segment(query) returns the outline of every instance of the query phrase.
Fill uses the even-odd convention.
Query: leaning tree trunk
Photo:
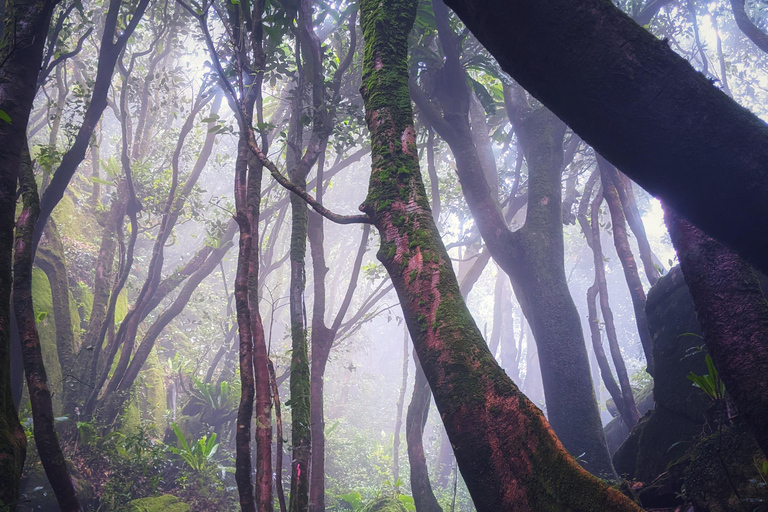
[[[665,219],[674,246],[678,254],[685,279],[690,291],[709,352],[723,382],[762,450],[768,457],[768,387],[765,377],[768,366],[768,304],[759,282],[752,268],[736,254],[679,216],[670,208],[665,206]]]
[[[494,360],[464,302],[449,258],[432,218],[419,168],[407,78],[407,40],[415,19],[417,2],[404,0],[362,0],[361,16],[365,47],[361,90],[372,144],[372,171],[368,196],[361,207],[379,231],[382,243],[378,255],[393,280],[413,342],[454,449],[463,477],[479,511],[522,510],[640,511],[630,500],[585,471],[564,449],[539,409],[520,392]]]
[[[763,179],[768,153],[768,126],[721,91],[672,50],[666,42],[655,37],[610,2],[602,0],[481,0],[446,0],[482,44],[494,55],[503,69],[605,157],[644,188],[665,201],[679,213],[712,236],[724,242],[764,272],[768,272],[768,240],[763,231],[768,222],[768,180]],[[728,180],[722,180],[723,171],[728,171]]]

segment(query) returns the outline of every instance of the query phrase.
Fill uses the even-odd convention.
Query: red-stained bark
[[[765,378],[768,367],[768,304],[754,271],[742,258],[678,215],[665,204],[665,220],[680,261],[684,276],[694,302],[697,315],[709,353],[727,390],[764,453],[768,456],[768,383]]]

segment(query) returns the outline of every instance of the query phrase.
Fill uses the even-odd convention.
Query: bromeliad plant
[[[698,375],[692,372],[688,374],[687,378],[693,382],[693,385],[701,389],[713,401],[723,400],[725,396],[725,385],[720,379],[717,371],[709,354],[707,354],[705,360],[709,374],[705,375]]]
[[[173,423],[171,426],[178,440],[179,447],[168,446],[171,452],[181,457],[189,466],[194,471],[201,474],[208,472],[214,467],[213,460],[220,444],[216,443],[217,434],[205,435],[199,439],[190,446],[183,433],[177,424]]]

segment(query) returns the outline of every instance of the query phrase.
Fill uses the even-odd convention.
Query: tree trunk
[[[407,326],[405,326],[403,349],[402,380],[399,397],[396,407],[396,415],[394,432],[393,451],[393,479],[396,487],[399,479],[399,455],[400,437],[402,425],[402,416],[408,377],[408,341]],[[409,411],[413,402],[409,406]]]
[[[39,212],[39,201],[33,167],[25,142],[21,162],[19,178],[20,189],[23,197],[23,207],[17,222],[14,249],[14,264],[13,297],[15,314],[21,340],[23,361],[30,401],[32,407],[34,436],[39,455],[47,476],[62,512],[77,512],[81,510],[78,500],[54,426],[54,419],[51,395],[44,366],[40,341],[36,327],[36,320],[32,302],[33,231]]]
[[[764,52],[768,53],[768,35],[758,28],[748,17],[745,8],[745,0],[731,0],[731,4],[733,11],[734,17],[739,28],[754,44]]]
[[[529,111],[514,102],[505,90],[507,110],[529,165],[528,207],[525,225],[519,231],[511,232],[498,204],[495,191],[489,184],[478,150],[473,141],[468,118],[470,99],[466,73],[461,66],[455,37],[449,29],[447,9],[443,3],[434,2],[436,21],[446,59],[442,72],[445,80],[437,95],[442,106],[443,116],[438,115],[415,83],[410,90],[422,114],[451,147],[463,193],[490,253],[511,280],[514,291],[533,332],[540,354],[540,363],[549,420],[566,448],[575,456],[584,454],[583,461],[588,469],[597,475],[609,478],[615,477],[605,440],[591,380],[589,363],[579,315],[568,289],[564,266],[564,248],[561,206],[564,124],[545,108]]]
[[[621,414],[625,424],[630,430],[640,419],[624,361],[620,350],[612,311],[609,302],[599,223],[599,211],[604,197],[600,190],[591,205],[591,217],[589,225],[585,226],[586,222],[582,220],[582,226],[589,229],[585,234],[592,250],[595,269],[595,283],[588,289],[587,298],[590,330],[595,354],[603,381]],[[605,324],[606,335],[619,382],[620,388],[615,382],[603,348],[595,303],[598,292],[600,297],[600,307]],[[586,190],[582,201],[588,204],[591,194],[591,188],[588,193]]]
[[[632,302],[639,336],[645,354],[647,365],[646,371],[653,377],[653,341],[650,334],[645,308],[646,298],[645,293],[629,243],[624,213],[618,190],[622,186],[616,169],[598,154],[597,159],[600,170],[604,198],[609,207],[612,223],[612,229],[615,247],[622,266]]]
[[[648,282],[652,286],[657,282],[660,276],[659,270],[654,263],[653,254],[649,244],[643,222],[634,197],[632,180],[622,173],[619,174],[621,186],[616,186],[627,222],[637,240],[640,256]]]
[[[529,510],[640,511],[635,504],[582,469],[558,441],[541,412],[526,399],[495,362],[462,299],[452,265],[435,226],[420,173],[407,80],[407,42],[416,14],[417,2],[365,0],[360,5],[365,47],[361,88],[372,145],[372,170],[369,191],[362,208],[380,232],[381,246],[378,255],[393,280],[415,348],[452,443],[462,474],[479,512],[505,510]]]
[[[768,237],[763,236],[762,227],[768,224],[768,180],[762,179],[764,164],[768,159],[768,125],[744,109],[693,68],[683,58],[608,1],[598,0],[551,0],[482,1],[448,0],[448,4],[511,76],[563,120],[590,145],[649,192],[663,200],[697,226],[734,249],[764,272],[768,272]],[[729,180],[722,180],[723,168],[728,170]]]
[[[665,219],[673,243],[678,254],[685,279],[693,299],[698,319],[711,357],[726,388],[756,439],[764,454],[768,455],[768,394],[765,377],[768,366],[768,306],[763,292],[752,268],[735,253],[710,237],[665,206]]]
[[[415,505],[418,512],[442,512],[442,509],[438,503],[431,486],[423,446],[423,434],[428,415],[432,395],[426,377],[417,360],[415,361],[416,370],[413,394],[407,411],[406,430],[408,454],[411,472],[410,477],[411,487]]]
[[[51,219],[44,229],[44,246],[40,247],[36,261],[38,265],[45,273],[50,284],[56,336],[56,343],[58,359],[62,369],[63,405],[64,414],[74,418],[74,409],[77,404],[77,389],[75,375],[76,352],[78,345],[74,332],[74,327],[72,321],[72,311],[70,307],[70,296],[64,248],[55,222]]]
[[[26,450],[26,437],[18,419],[17,409],[13,402],[11,379],[11,304],[14,222],[16,209],[17,189],[22,147],[25,147],[27,125],[35,94],[37,80],[52,12],[57,2],[50,0],[16,0],[3,3],[2,38],[0,44],[0,110],[10,118],[10,122],[0,120],[0,233],[0,506],[7,506],[13,511],[18,498],[19,486]]]

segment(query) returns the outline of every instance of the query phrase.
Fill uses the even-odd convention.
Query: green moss
[[[127,293],[124,289],[119,295],[115,307],[115,313],[114,318],[116,324],[120,323],[125,317],[128,310],[128,306]]]
[[[34,268],[32,272],[32,293],[34,310],[37,321],[36,325],[41,345],[41,349],[49,386],[52,394],[53,409],[55,415],[61,414],[62,406],[62,370],[59,362],[56,341],[55,321],[54,320],[51,291],[47,276],[40,268]]]
[[[188,512],[191,510],[189,505],[181,502],[175,496],[169,495],[161,495],[161,496],[145,498],[134,500],[129,503],[126,512]]]

